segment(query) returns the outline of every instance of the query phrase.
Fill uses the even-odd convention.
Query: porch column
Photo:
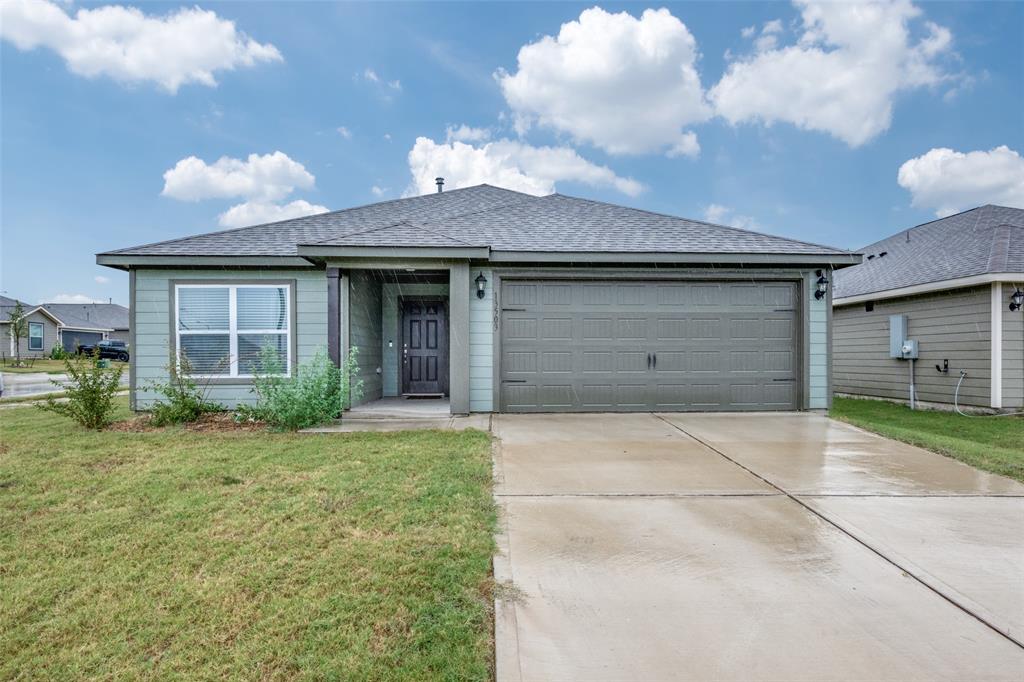
[[[469,335],[470,300],[471,290],[469,262],[455,263],[450,267],[449,310],[449,337],[450,341],[449,366],[449,378],[450,410],[452,414],[468,414],[470,410],[470,389],[469,372],[470,368]]]
[[[341,320],[341,287],[342,277],[340,268],[326,268],[328,301],[327,306],[327,338],[329,358],[336,367],[340,367],[342,355],[341,338],[342,329]]]

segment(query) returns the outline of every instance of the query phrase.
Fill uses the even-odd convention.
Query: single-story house
[[[336,363],[357,346],[365,402],[392,396],[448,396],[451,413],[486,412],[786,410],[826,409],[830,400],[830,286],[833,269],[859,263],[860,255],[833,248],[559,194],[538,197],[487,185],[438,192],[268,224],[204,234],[97,254],[97,263],[130,272],[133,406],[144,410],[156,397],[145,385],[166,376],[169,359],[186,354],[195,374],[210,386],[210,398],[230,406],[254,399],[250,383],[262,349],[271,346],[288,375],[323,347]]]
[[[912,369],[916,399],[926,403],[953,404],[958,382],[960,405],[1002,409],[1024,408],[1024,315],[1015,296],[1024,290],[1024,209],[987,205],[907,229],[863,249],[864,263],[836,272],[833,303],[834,382],[837,393],[909,400]],[[891,358],[890,325],[904,326],[906,339],[917,341],[917,360]]]
[[[105,338],[129,342],[129,309],[123,306],[111,303],[70,304],[42,303],[42,307],[62,321],[61,328],[61,344],[67,352],[74,352],[79,345],[93,344]]]
[[[38,357],[49,354],[54,346],[59,345],[69,352],[74,352],[79,345],[91,344],[107,338],[129,340],[129,309],[117,304],[46,304],[32,305],[21,302],[28,322],[28,336],[15,340],[9,329],[10,315],[18,301],[9,297],[0,296],[0,332],[8,335],[8,343],[3,352],[11,356],[16,355],[15,342],[20,346],[21,357]]]

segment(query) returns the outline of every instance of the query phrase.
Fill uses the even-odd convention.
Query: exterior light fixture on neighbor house
[[[479,299],[483,299],[485,296],[485,287],[487,280],[481,272],[475,280],[477,286],[477,290],[476,294]]]
[[[821,300],[827,293],[829,283],[822,270],[817,270],[816,273],[818,276],[816,283],[816,287],[815,296],[816,300]]]
[[[1020,288],[1016,288],[1014,292],[1010,297],[1009,311],[1019,311],[1024,305],[1024,292],[1022,292]]]

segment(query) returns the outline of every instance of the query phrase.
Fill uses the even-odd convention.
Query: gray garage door
[[[607,411],[647,411],[788,410],[798,408],[797,381],[796,284],[787,282],[652,282],[528,281],[504,280],[501,295],[501,410],[511,412]]]
[[[70,353],[75,353],[79,345],[92,345],[97,343],[103,339],[102,333],[75,331],[65,329],[62,333],[62,343],[64,350]]]

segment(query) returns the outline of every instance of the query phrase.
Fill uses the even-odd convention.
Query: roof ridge
[[[913,230],[944,221],[949,219],[992,206],[990,203],[985,205],[978,206],[939,218],[928,221],[909,227],[900,229],[886,237],[870,244],[861,247],[860,251],[865,252],[873,247],[881,244]]]
[[[422,229],[427,229],[422,222],[405,218],[401,220],[382,226],[348,232],[344,234],[309,243],[308,245],[322,244],[339,240],[344,238],[393,228],[403,224]],[[537,197],[512,190],[504,190],[522,196],[511,201],[484,209],[480,209],[452,215],[432,222],[455,218],[460,218],[503,208],[519,203],[527,199],[538,199],[544,197]],[[472,246],[474,244],[435,230],[428,230],[433,234],[451,239]],[[503,189],[483,183],[472,187],[488,186],[497,189]],[[452,190],[453,192],[470,188],[461,188],[457,190]]]
[[[295,221],[314,216],[324,216],[344,213],[376,206],[383,206],[413,199],[427,199],[455,193],[481,187],[487,187],[509,193],[526,196],[532,196],[524,193],[495,186],[485,183],[453,189],[446,192],[436,192],[392,199],[379,202],[373,202],[356,206],[282,220],[200,233],[177,238],[138,245],[110,251],[100,252],[104,254],[114,254],[139,249],[176,243],[189,239],[219,235]]]
[[[559,196],[571,199],[617,208],[624,208],[656,216],[678,220],[683,220],[712,227],[729,230],[740,233],[764,236],[813,247],[846,253],[859,253],[855,251],[796,239],[770,233],[713,223],[706,221],[688,218],[683,218],[679,216],[635,207],[614,204],[598,200],[555,193],[544,198]]]

